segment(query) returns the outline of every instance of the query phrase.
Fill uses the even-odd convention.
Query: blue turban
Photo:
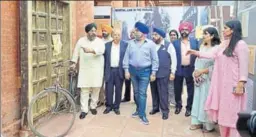
[[[155,32],[161,36],[161,37],[165,38],[166,37],[166,33],[162,30],[157,28],[153,28],[153,32]]]
[[[95,23],[91,23],[85,26],[85,32],[87,33],[93,28],[97,29],[97,25]]]
[[[141,32],[144,34],[148,34],[149,32],[149,28],[144,24],[140,22],[136,22],[135,27],[136,28]]]

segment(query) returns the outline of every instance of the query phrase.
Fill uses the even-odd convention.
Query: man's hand
[[[150,79],[151,83],[152,82],[156,80],[156,78],[155,74],[151,74]]]
[[[94,51],[90,48],[86,47],[82,47],[85,53],[92,53]]]
[[[175,79],[175,76],[172,72],[169,77],[169,80],[172,81]]]
[[[70,67],[73,71],[76,67],[76,63],[72,63],[70,66]]]
[[[129,72],[125,72],[125,79],[129,80],[130,78],[130,73]]]

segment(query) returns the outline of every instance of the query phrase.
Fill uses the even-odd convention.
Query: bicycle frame
[[[45,136],[39,132],[38,131],[33,123],[34,123],[33,110],[33,105],[36,104],[36,101],[49,95],[48,93],[54,93],[54,98],[56,98],[53,105],[51,102],[49,108],[47,111],[51,113],[49,113],[50,115],[48,116],[52,116],[59,113],[61,111],[63,111],[65,114],[67,109],[69,114],[70,113],[72,117],[71,122],[68,126],[68,130],[67,128],[64,133],[64,131],[57,137],[63,137],[61,136],[66,135],[73,125],[74,124],[77,107],[76,108],[75,100],[74,96],[68,91],[69,90],[62,87],[60,79],[61,73],[60,68],[63,67],[64,62],[66,62],[68,61],[64,61],[62,62],[57,62],[55,66],[54,64],[54,70],[56,78],[52,86],[45,88],[44,89],[44,90],[35,95],[32,99],[29,105],[28,109],[27,118],[29,127],[30,127],[34,134],[38,135],[39,136]]]
[[[69,90],[72,96],[75,98],[75,94],[76,96],[75,91],[77,89],[73,89],[73,82],[75,79],[76,83],[74,84],[77,84],[77,72],[73,70],[69,72]]]
[[[59,89],[61,89],[68,93],[68,94],[72,99],[75,103],[75,99],[72,93],[68,92],[72,90],[69,90],[69,91],[62,86],[60,80],[60,68],[64,67],[63,65],[64,63],[70,61],[68,60],[66,61],[61,64],[59,64],[57,63],[54,67],[55,70],[54,71],[56,75],[56,79],[53,85],[53,86],[46,88],[43,89],[48,90],[52,90],[59,91]],[[56,99],[57,97],[56,103],[57,103],[56,107],[57,109],[60,102],[58,95],[57,93],[57,95]],[[71,75],[71,82],[73,78],[72,77]],[[69,88],[71,89],[71,87]]]

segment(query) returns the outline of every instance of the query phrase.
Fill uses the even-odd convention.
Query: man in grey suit
[[[105,57],[104,73],[104,77],[106,88],[105,87],[106,103],[106,108],[104,112],[102,113],[106,114],[110,112],[112,109],[118,115],[120,115],[120,111],[119,108],[121,101],[122,92],[122,88],[124,80],[123,57],[124,59],[125,52],[128,44],[125,42],[120,40],[121,32],[120,30],[116,29],[113,33],[113,41],[109,42],[106,43],[105,50],[104,59]],[[115,98],[114,104],[113,101],[113,93]]]

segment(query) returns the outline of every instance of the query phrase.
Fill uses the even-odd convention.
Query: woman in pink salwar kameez
[[[233,21],[228,21],[225,25],[223,33],[227,40],[222,42],[220,46],[211,52],[204,53],[192,50],[188,51],[187,54],[192,54],[196,55],[200,58],[211,58],[215,60],[214,68],[212,76],[212,79],[209,91],[209,94],[206,101],[205,108],[209,118],[213,121],[219,123],[221,137],[241,137],[236,129],[236,124],[238,117],[237,113],[241,111],[245,110],[246,98],[246,94],[244,94],[245,83],[246,83],[248,76],[248,60],[249,52],[247,44],[242,40],[242,30],[240,21],[236,20],[231,20]]]

